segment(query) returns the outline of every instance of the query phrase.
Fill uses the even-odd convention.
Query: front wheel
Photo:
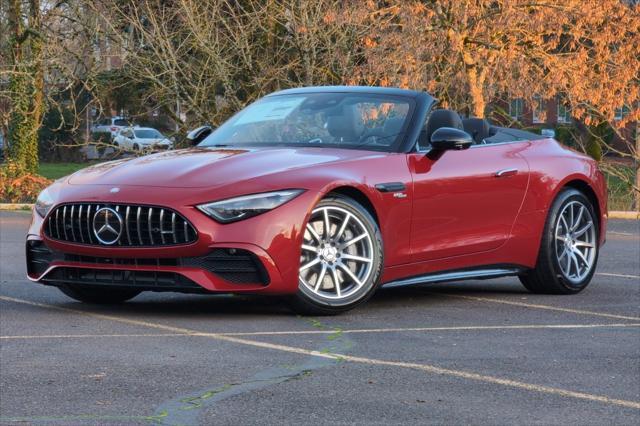
[[[70,284],[64,284],[59,286],[59,289],[66,295],[78,301],[93,304],[116,304],[124,302],[133,298],[142,292],[138,291],[139,290],[99,288],[95,286],[78,286]]]
[[[349,310],[366,301],[375,291],[378,285],[383,262],[383,247],[379,229],[371,214],[362,206],[350,198],[339,196],[331,196],[322,200],[313,210],[305,230],[301,250],[298,291],[293,301],[293,306],[296,311],[307,314],[326,315],[336,314]]]
[[[536,293],[559,294],[573,294],[582,291],[590,282],[595,271],[599,252],[598,238],[599,234],[597,217],[591,202],[583,193],[574,189],[565,189],[556,199],[551,207],[546,223],[536,267],[519,278],[522,283],[529,291]]]

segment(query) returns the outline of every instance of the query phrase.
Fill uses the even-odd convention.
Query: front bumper
[[[315,204],[317,194],[307,192],[273,211],[239,222],[223,225],[214,221],[195,208],[191,202],[176,204],[159,203],[158,195],[166,200],[171,198],[175,189],[166,189],[160,194],[152,193],[144,200],[150,204],[171,208],[183,215],[197,229],[198,237],[194,243],[174,246],[140,247],[106,246],[72,243],[48,238],[43,231],[44,219],[34,212],[26,243],[28,276],[30,280],[50,285],[60,285],[65,283],[122,287],[135,287],[141,290],[199,293],[206,292],[284,294],[294,293],[297,289],[302,230],[311,206]],[[98,198],[93,190],[91,197],[81,194],[65,198],[64,202],[132,203],[140,203],[140,197],[124,186],[117,196],[104,195]]]

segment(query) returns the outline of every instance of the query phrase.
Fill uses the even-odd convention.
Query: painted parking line
[[[16,335],[0,336],[0,340],[19,340],[42,339],[63,339],[108,338],[123,338],[156,337],[179,337],[190,336],[183,333],[157,333],[151,334],[147,333],[145,334],[71,334],[49,335]]]
[[[607,235],[611,235],[628,236],[636,236],[637,234],[630,233],[624,232],[611,231],[607,231]]]
[[[339,360],[362,364],[403,368],[421,371],[432,374],[452,377],[530,391],[545,394],[590,401],[640,410],[640,402],[613,398],[606,396],[587,393],[540,385],[460,370],[443,368],[432,365],[395,361],[390,361],[329,352],[322,352],[296,347],[251,340],[239,337],[214,333],[203,333],[196,330],[111,315],[102,314],[73,309],[4,296],[0,296],[0,300],[2,300],[34,306],[106,320],[176,333],[204,336],[212,339],[277,351]]]
[[[299,335],[329,335],[338,333],[343,334],[393,333],[412,332],[471,331],[527,330],[554,329],[586,329],[609,328],[640,328],[640,323],[613,323],[611,324],[583,324],[521,325],[499,326],[463,326],[441,327],[419,327],[397,328],[359,329],[302,330],[244,332],[224,332],[216,333],[225,336],[276,336]],[[209,333],[158,333],[150,334],[70,334],[48,335],[14,335],[0,336],[0,340],[58,339],[125,338],[152,337],[180,337],[205,336]]]
[[[596,316],[606,318],[618,319],[636,321],[640,321],[640,317],[629,316],[584,310],[567,308],[545,305],[527,303],[508,300],[484,297],[473,296],[427,291],[426,293],[440,296],[478,301],[503,304],[528,308],[533,309],[547,310],[577,314],[582,315]]]
[[[640,275],[622,274],[610,273],[606,273],[602,272],[600,273],[596,273],[596,275],[614,277],[626,278],[635,279],[640,279]]]

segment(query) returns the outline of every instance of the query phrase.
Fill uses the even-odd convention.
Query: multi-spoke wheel
[[[579,292],[587,286],[593,276],[598,256],[598,224],[593,205],[585,195],[574,189],[567,189],[562,192],[554,202],[549,213],[537,263],[535,269],[520,277],[521,281],[529,291],[540,293],[559,293],[570,294]]]
[[[332,197],[322,200],[312,212],[304,232],[300,261],[299,278],[299,288],[297,296],[297,307],[304,311],[319,314],[328,314],[341,312],[352,308],[367,299],[375,290],[382,264],[382,246],[377,225],[367,210],[349,198],[343,197]]]
[[[556,224],[555,233],[556,242],[555,249],[558,263],[565,278],[573,283],[579,283],[587,276],[594,266],[596,253],[596,240],[595,225],[587,207],[580,201],[571,201],[563,207]]]

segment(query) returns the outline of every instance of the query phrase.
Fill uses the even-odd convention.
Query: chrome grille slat
[[[73,205],[71,206],[70,217],[70,223],[72,238],[74,242],[78,240],[76,240],[74,225],[74,219],[75,205]]]
[[[58,209],[56,209],[56,234],[58,239],[60,239],[61,238],[59,226],[59,214],[60,210]]]
[[[112,245],[120,247],[140,247],[180,245],[192,243],[197,240],[197,233],[194,227],[183,216],[169,208],[122,204],[70,203],[56,207],[47,218],[47,222],[43,227],[43,231],[48,238],[80,244],[105,245],[94,238],[93,223],[95,214],[103,207],[107,207],[122,215],[122,230],[119,240]]]
[[[80,204],[78,214],[78,223],[80,230],[80,232],[81,242],[84,243],[84,233],[82,227],[82,214],[83,206],[84,205]]]
[[[125,227],[128,245],[132,245],[131,241],[129,225],[130,211],[130,206],[127,206],[126,208],[125,219],[124,218],[125,223]]]
[[[117,245],[121,246],[122,245],[123,235],[121,235],[121,236],[118,240]],[[119,212],[119,207],[121,206],[117,205],[115,206],[115,210],[118,214]]]
[[[89,238],[88,238],[90,243],[93,244],[92,230],[90,218],[91,218],[91,206],[90,203],[87,207],[86,221],[87,227],[87,234]]]
[[[152,225],[152,220],[153,208],[149,208],[148,213],[148,229],[151,245],[155,245],[154,244]]]
[[[62,222],[65,240],[68,240],[66,222],[66,216],[67,208],[66,204],[63,208]]]
[[[137,225],[137,229],[138,237],[140,245],[144,245],[142,238],[141,227],[141,207],[138,207],[137,212],[137,220],[136,218]]]
[[[177,244],[177,240],[175,222],[176,215],[173,211],[172,214],[172,236],[174,245],[176,242]]]
[[[164,209],[162,209],[161,208],[159,217],[160,223],[160,227],[159,225],[161,239],[163,246],[165,243],[165,239],[163,227],[164,215]]]
[[[188,240],[188,222],[185,220],[183,220],[184,232],[184,241],[187,242]]]

